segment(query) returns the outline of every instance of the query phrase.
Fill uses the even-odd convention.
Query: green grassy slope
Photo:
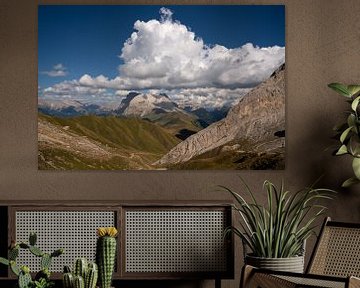
[[[156,153],[162,153],[167,151],[180,142],[165,129],[147,121],[136,118],[120,118],[112,116],[105,117],[97,116],[83,116],[67,118],[60,118],[41,115],[44,118],[51,123],[63,126],[69,126],[71,130],[79,134],[108,145],[115,148],[120,148],[138,151],[137,150]]]
[[[159,159],[173,147],[180,142],[172,133],[160,126],[145,120],[133,118],[121,118],[110,116],[106,117],[96,116],[84,116],[65,118],[53,117],[39,114],[39,121],[49,124],[49,127],[56,127],[60,132],[50,136],[55,140],[39,142],[39,158],[38,156],[39,169],[148,169],[152,169],[151,163]],[[73,144],[58,144],[62,133],[72,139],[73,143],[79,143],[84,142],[84,139],[106,150],[110,155],[110,157],[96,157],[96,151],[81,152],[75,147],[72,149]]]

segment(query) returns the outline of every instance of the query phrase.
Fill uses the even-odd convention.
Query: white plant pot
[[[304,256],[298,256],[286,258],[271,258],[255,257],[250,255],[246,255],[245,259],[245,263],[252,266],[259,268],[272,270],[277,271],[295,272],[299,273],[303,273],[304,271]]]

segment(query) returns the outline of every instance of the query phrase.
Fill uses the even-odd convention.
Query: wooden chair
[[[243,268],[240,287],[245,288],[268,288],[283,287],[287,288],[294,287],[318,287],[341,288],[353,288],[360,287],[360,248],[360,224],[333,222],[330,218],[326,218],[323,225],[305,274],[286,272],[282,272],[260,269],[247,265]]]

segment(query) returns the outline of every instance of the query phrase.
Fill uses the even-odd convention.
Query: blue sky
[[[106,91],[146,89],[160,89],[163,82],[167,89],[200,88],[210,87],[223,88],[249,87],[257,83],[285,58],[284,50],[260,51],[257,47],[285,47],[285,9],[284,5],[218,6],[165,6],[165,21],[161,22],[160,10],[163,6],[142,5],[136,6],[129,5],[119,6],[106,5],[96,6],[70,5],[38,5],[38,57],[39,85],[42,89],[70,80],[79,81],[71,85],[106,89]],[[218,76],[209,76],[208,72],[194,79],[189,79],[188,85],[183,79],[175,85],[172,80],[175,76],[164,71],[165,60],[154,51],[148,55],[141,54],[143,50],[141,36],[149,40],[146,45],[152,47],[151,40],[170,38],[165,27],[166,22],[175,36],[178,31],[180,36],[171,40],[182,42],[194,33],[189,50],[194,48],[194,53],[189,53],[188,58],[174,59],[171,65],[188,61],[205,66],[210,64],[204,62],[209,56],[199,56],[199,62],[190,60],[193,55],[202,54],[206,50],[217,59],[223,55],[239,59],[245,63],[258,58],[259,63],[270,61],[268,65],[259,72],[251,70],[251,75],[258,73],[254,81],[249,81],[249,76],[239,77],[238,82],[228,82],[228,78],[233,76],[236,71],[221,71]],[[164,53],[168,58],[183,52],[180,47],[178,52],[170,50],[171,43],[164,41]],[[137,40],[129,45],[127,53],[123,53],[124,44],[133,32],[138,32]],[[131,70],[139,67],[145,70],[134,76]],[[156,74],[153,83],[147,83],[144,79],[152,79],[151,70]],[[145,24],[134,29],[134,23],[139,20]],[[160,26],[150,25],[150,20],[158,20]],[[136,61],[145,61],[142,66],[133,66]],[[220,61],[217,66],[210,68],[215,72],[221,65]],[[247,43],[251,43],[253,47],[240,48]],[[94,79],[100,75],[105,76],[106,80]],[[164,33],[164,37],[158,39],[158,33]],[[178,74],[186,68],[178,67]],[[162,81],[156,81],[160,76],[164,76]],[[247,54],[255,55],[246,60]],[[206,49],[217,45],[217,49]],[[182,34],[186,26],[185,36]],[[223,52],[220,47],[226,48]],[[181,22],[181,26],[175,24]],[[203,41],[199,42],[200,37]]]

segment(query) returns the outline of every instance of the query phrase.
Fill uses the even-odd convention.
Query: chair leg
[[[249,265],[244,265],[244,268],[243,266],[241,276],[239,288],[245,288],[249,285],[254,269],[255,268]]]

